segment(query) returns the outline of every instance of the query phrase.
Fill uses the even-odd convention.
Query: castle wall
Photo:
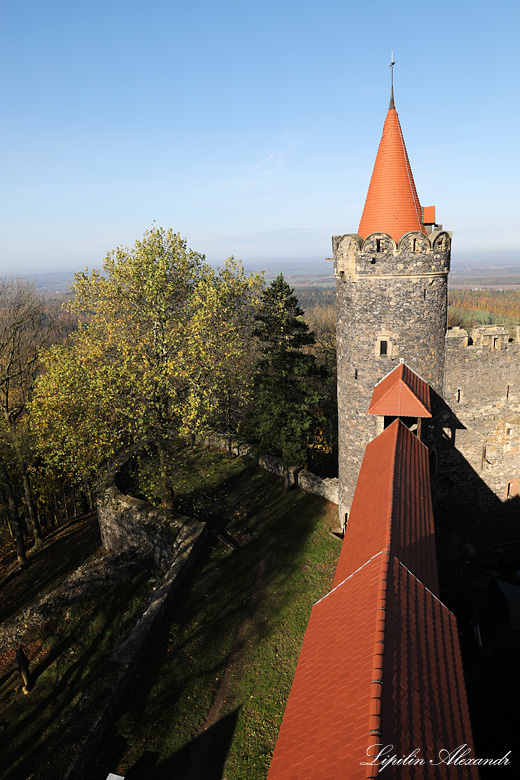
[[[445,399],[454,416],[454,421],[444,420],[445,432],[441,458],[456,488],[467,490],[471,481],[474,485],[473,499],[478,494],[478,507],[488,505],[495,496],[502,500],[517,494],[520,477],[520,342],[508,340],[506,330],[479,328],[480,333],[472,332],[476,345],[467,346],[467,334],[459,329],[449,330],[446,342],[446,380]],[[453,448],[467,461],[463,470],[456,463],[456,455]],[[485,485],[477,486],[481,480]],[[468,495],[471,502],[471,490]]]
[[[344,522],[345,515],[349,510],[366,444],[378,434],[381,421],[367,412],[373,388],[402,359],[441,395],[443,391],[446,319],[447,313],[447,276],[450,258],[450,236],[444,232],[428,237],[420,233],[407,233],[397,245],[387,234],[373,234],[364,241],[359,236],[349,235],[333,238],[338,311],[337,335],[338,377],[340,521]]]

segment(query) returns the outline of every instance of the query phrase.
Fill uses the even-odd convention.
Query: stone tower
[[[447,319],[447,277],[450,265],[451,235],[435,223],[435,207],[421,207],[417,194],[394,101],[393,91],[358,232],[332,238],[337,292],[337,337],[339,444],[339,508],[341,526],[346,522],[366,444],[381,431],[387,421],[366,413],[374,386],[403,360],[442,397],[444,386],[445,358],[445,338]]]

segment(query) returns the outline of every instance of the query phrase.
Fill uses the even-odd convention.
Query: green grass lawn
[[[235,473],[220,489],[218,499],[219,512],[213,511],[212,521],[241,544],[236,552],[216,541],[206,548],[178,596],[127,697],[102,748],[92,780],[104,780],[110,770],[133,780],[191,777],[243,780],[265,778],[278,732],[312,605],[329,590],[341,544],[328,533],[336,523],[337,508],[320,498],[295,490],[283,496],[280,480],[235,458],[231,463]]]

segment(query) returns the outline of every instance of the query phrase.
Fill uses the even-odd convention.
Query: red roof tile
[[[387,115],[358,232],[364,238],[375,232],[383,232],[389,234],[397,242],[404,233],[411,231],[425,232],[421,219],[421,209],[396,109],[390,108]]]
[[[438,586],[433,515],[429,483],[429,457],[427,448],[400,420],[396,420],[367,446],[357,482],[333,585],[334,587],[360,567],[369,558],[383,550],[389,550],[395,555],[434,593],[438,593]]]
[[[371,761],[376,745],[392,745],[398,759],[419,748],[426,764],[418,767],[386,767],[387,776],[409,779],[478,778],[475,767],[431,766],[429,760],[438,761],[438,750],[444,748],[451,751],[464,743],[473,748],[455,620],[449,611],[393,556],[383,553],[371,559],[313,607],[311,615],[267,780],[317,780],[328,777],[349,780],[363,780],[377,776],[379,766]]]
[[[375,386],[368,411],[370,414],[406,417],[431,417],[430,394],[429,385],[404,363],[400,364]]]

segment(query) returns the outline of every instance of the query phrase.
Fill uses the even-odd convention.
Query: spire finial
[[[393,70],[395,63],[394,59],[393,58],[393,50],[392,48],[391,55],[391,62],[389,66],[391,70],[391,93],[389,109],[395,109],[394,97],[393,84],[393,75],[394,71]]]

